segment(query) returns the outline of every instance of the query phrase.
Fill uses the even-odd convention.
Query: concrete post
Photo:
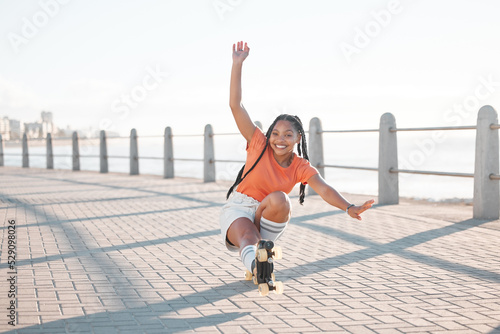
[[[398,173],[390,173],[391,168],[392,169],[398,170],[397,136],[396,132],[390,132],[391,128],[396,129],[396,122],[394,117],[391,113],[386,113],[381,116],[379,132],[379,157],[378,180],[378,200],[379,204],[389,205],[390,204],[399,204],[399,190]]]
[[[47,134],[46,143],[46,159],[47,169],[52,169],[54,168],[53,155],[53,149],[51,133],[49,133]]]
[[[497,129],[493,130],[490,126],[498,123],[498,119],[497,112],[489,105],[483,107],[479,110],[477,124],[475,163],[474,184],[473,215],[473,219],[498,219],[500,214],[499,209],[499,181],[490,179],[490,174],[499,174],[499,134]]]
[[[73,171],[80,171],[80,163],[79,146],[79,142],[78,133],[74,130],[72,137],[72,150],[73,154],[72,155],[72,161],[73,159],[72,167]]]
[[[213,132],[212,127],[209,123],[205,126],[204,137],[204,182],[215,182],[215,162],[214,149]]]
[[[0,133],[0,167],[3,166],[4,166],[4,145],[2,136]]]
[[[309,159],[312,166],[317,168],[320,174],[324,178],[325,176],[325,168],[323,167],[324,163],[324,153],[323,149],[322,126],[321,122],[319,118],[313,117],[309,124],[308,151]],[[307,194],[311,195],[315,195],[316,193],[310,186]]]
[[[173,143],[173,139],[172,130],[170,127],[166,127],[164,133],[164,178],[174,178],[174,164]]]
[[[104,130],[101,130],[100,133],[100,172],[103,173],[108,173],[108,157],[107,152],[106,135]]]
[[[25,133],[23,134],[22,147],[22,167],[25,168],[29,168],[29,160],[28,145],[28,141],[27,134]]]
[[[132,129],[130,135],[130,175],[138,175],[139,173],[139,158],[138,151],[137,134],[136,129]]]

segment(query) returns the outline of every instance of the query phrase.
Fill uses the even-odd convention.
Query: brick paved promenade
[[[293,221],[280,241],[285,256],[277,265],[277,278],[285,283],[285,294],[260,297],[253,283],[244,281],[242,265],[236,255],[225,250],[219,238],[218,216],[228,184],[205,184],[198,180],[186,179],[167,180],[154,176],[140,176],[0,167],[1,266],[0,271],[0,330],[15,333],[136,333],[199,332],[215,333],[376,332],[489,333],[500,332],[500,222],[473,221],[471,206],[404,202],[398,206],[379,206],[365,213],[363,222],[358,222],[324,203],[316,196],[308,196],[302,208],[294,195]],[[17,243],[14,281],[9,282],[8,253],[9,219],[14,224]],[[16,327],[9,325],[10,285],[17,288]],[[351,200],[359,203],[367,197],[345,195]]]

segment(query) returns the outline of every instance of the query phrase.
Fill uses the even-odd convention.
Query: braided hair
[[[277,122],[281,120],[288,121],[292,124],[293,128],[301,135],[301,142],[299,142],[297,147],[299,156],[303,157],[304,159],[309,160],[307,149],[307,145],[305,133],[302,122],[298,116],[294,116],[287,114],[280,114],[274,121],[268,129],[266,135],[266,144],[258,158],[251,168],[243,176],[243,172],[246,165],[244,165],[239,172],[237,177],[234,183],[230,188],[227,194],[226,199],[228,199],[234,188],[238,186],[249,173],[253,170],[264,154],[267,149],[272,132]],[[305,193],[305,185],[301,182],[299,193],[299,203],[302,205],[304,201]]]

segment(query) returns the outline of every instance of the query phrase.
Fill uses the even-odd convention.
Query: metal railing
[[[206,125],[204,134],[183,134],[173,135],[170,127],[167,127],[163,136],[154,135],[138,136],[136,130],[132,128],[130,136],[117,136],[107,137],[105,131],[100,131],[100,138],[86,138],[83,140],[98,140],[100,149],[99,155],[85,154],[87,155],[80,154],[80,140],[78,135],[75,131],[72,137],[59,137],[53,138],[49,133],[46,138],[35,138],[29,139],[26,133],[21,141],[22,149],[22,153],[5,153],[2,137],[0,134],[0,166],[4,166],[4,156],[20,156],[23,158],[22,167],[29,168],[29,157],[46,157],[47,161],[47,169],[54,169],[53,158],[73,158],[72,170],[76,171],[80,170],[80,160],[87,158],[98,158],[100,161],[100,173],[108,173],[108,159],[128,159],[130,162],[130,174],[133,175],[139,174],[139,160],[164,160],[164,178],[174,178],[174,162],[203,162],[205,172],[204,178],[205,182],[210,182],[215,181],[215,174],[214,163],[244,163],[244,160],[216,159],[213,154],[213,138],[216,136],[240,136],[240,133],[213,133],[210,125]],[[177,158],[173,156],[173,142],[174,138],[185,138],[188,137],[204,137],[205,141],[205,152],[211,152],[211,154],[207,154],[202,158]],[[140,156],[138,153],[138,147],[137,143],[139,138],[163,138],[165,147],[164,156]],[[130,140],[130,155],[108,155],[107,142],[111,140],[123,140],[125,139]],[[73,154],[54,154],[52,144],[56,140],[72,140]],[[46,141],[46,153],[29,153],[28,147],[30,141]],[[261,122],[255,122],[258,126],[262,127]]]
[[[427,175],[444,176],[459,177],[470,178],[474,178],[474,174],[472,173],[466,173],[446,172],[428,171],[416,170],[412,170],[398,169],[390,168],[389,172],[392,173],[399,173],[414,174]]]
[[[459,177],[470,178],[474,178],[474,174],[472,173],[441,172],[433,171],[411,170],[402,169],[394,168],[390,168],[389,171],[391,173],[397,173],[416,174],[425,175],[444,176]],[[431,131],[448,131],[471,130],[475,130],[478,128],[475,126],[451,126],[449,127],[431,127],[409,128],[389,128],[389,131],[393,133],[400,132]]]
[[[392,128],[392,127],[388,130],[391,132],[412,131],[442,131],[463,130],[475,130],[477,126],[456,126],[452,127],[431,127],[411,128]]]
[[[479,109],[477,126],[429,127],[397,128],[394,116],[389,113],[382,115],[380,122],[380,128],[376,130],[357,130],[323,131],[320,119],[314,118],[310,121],[309,134],[309,156],[312,165],[316,166],[323,176],[325,167],[377,171],[378,175],[378,194],[379,204],[399,204],[399,180],[398,175],[402,173],[413,174],[443,176],[469,178],[474,178],[474,218],[481,219],[499,219],[500,205],[499,182],[500,178],[499,171],[499,138],[498,131],[500,127],[497,112],[490,106],[485,106]],[[399,169],[398,165],[397,132],[414,131],[455,131],[458,130],[476,130],[475,171],[471,173],[440,172],[434,171]],[[377,168],[325,164],[323,156],[323,143],[322,134],[327,133],[347,133],[350,132],[379,132],[379,164]]]
[[[338,168],[374,171],[378,172],[378,194],[379,204],[399,204],[399,173],[474,178],[474,218],[483,219],[499,219],[500,204],[499,179],[499,137],[498,132],[500,128],[496,111],[490,106],[484,106],[479,110],[477,126],[436,127],[397,128],[394,116],[388,112],[381,116],[379,129],[344,130],[322,130],[321,121],[317,118],[311,119],[309,127],[309,157],[312,165],[316,167],[324,178],[325,168]],[[53,157],[73,157],[73,170],[80,170],[80,158],[100,158],[100,173],[108,173],[108,158],[125,159],[130,159],[130,175],[139,174],[139,160],[144,159],[164,160],[164,178],[174,178],[174,161],[203,162],[204,182],[212,182],[216,180],[215,163],[244,163],[244,161],[225,159],[215,159],[214,150],[214,136],[226,136],[239,135],[239,133],[213,133],[212,127],[209,123],[205,128],[204,134],[187,134],[173,135],[170,127],[165,128],[164,136],[143,136],[139,138],[164,138],[164,157],[139,156],[137,142],[139,137],[135,129],[131,130],[130,137],[114,137],[106,138],[106,131],[101,131],[99,141],[100,155],[79,155],[79,135],[75,132],[71,138],[73,149],[73,155],[54,155],[52,148],[52,139],[50,134],[45,138],[47,145],[47,169],[53,168]],[[413,131],[454,131],[457,130],[476,130],[475,173],[461,173],[400,169],[398,165],[397,133]],[[349,166],[324,163],[323,134],[336,133],[365,133],[368,132],[379,133],[379,152],[378,167],[354,166]],[[175,158],[173,154],[173,138],[178,137],[204,137],[204,158]],[[107,154],[107,140],[130,139],[130,156],[113,156]],[[22,143],[23,150],[22,155],[22,167],[29,167],[28,140],[25,133]],[[4,153],[2,137],[0,135],[0,166],[4,166],[4,156],[16,154]],[[42,154],[30,154],[34,156],[45,156]],[[258,126],[262,128],[260,123],[256,122]]]

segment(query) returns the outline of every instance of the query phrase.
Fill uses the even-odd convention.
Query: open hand
[[[372,200],[366,201],[363,205],[359,206],[354,206],[350,208],[349,207],[348,213],[350,217],[360,220],[362,220],[360,214],[372,207],[372,205],[374,202],[373,198]]]
[[[242,63],[246,58],[249,54],[249,52],[250,48],[248,47],[246,41],[243,45],[243,41],[239,42],[237,42],[237,45],[233,43],[233,55],[232,53],[233,62],[237,62]]]

